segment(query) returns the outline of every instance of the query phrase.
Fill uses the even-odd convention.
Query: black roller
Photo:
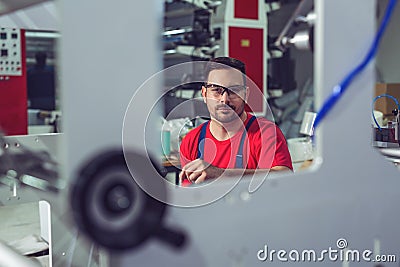
[[[166,205],[149,196],[140,188],[132,177],[126,165],[123,151],[108,151],[95,157],[82,167],[71,189],[70,196],[74,218],[80,230],[102,247],[119,251],[137,247],[151,237],[161,237],[165,242],[165,228],[162,224],[163,217],[166,209]],[[169,243],[174,246],[181,246],[185,236],[177,231]],[[137,154],[130,154],[130,158],[137,159],[138,162],[145,162],[144,156]],[[147,177],[151,179],[157,179],[161,177]]]

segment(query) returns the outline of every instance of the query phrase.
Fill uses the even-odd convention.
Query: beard
[[[228,123],[238,119],[240,120],[245,108],[245,104],[244,100],[241,104],[236,107],[232,105],[220,104],[216,105],[212,112],[209,107],[209,109],[211,116],[221,123]]]

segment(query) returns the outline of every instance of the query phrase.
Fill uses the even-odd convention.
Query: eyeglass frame
[[[228,95],[228,97],[234,96],[236,99],[236,97],[244,99],[244,95],[242,98],[239,94],[243,91],[245,91],[249,88],[245,85],[235,85],[227,87],[217,84],[209,83],[211,84],[204,83],[203,85],[205,89],[210,89],[211,86],[214,86],[218,88],[222,88],[222,92],[218,92],[218,96],[212,96],[215,98],[221,98],[224,93],[226,92]],[[241,87],[241,89],[235,92],[235,91],[230,88],[234,88],[232,87]],[[216,93],[216,91],[211,91],[214,93]]]

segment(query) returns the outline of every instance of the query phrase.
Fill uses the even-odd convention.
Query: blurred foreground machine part
[[[372,248],[378,241],[381,254],[397,253],[400,242],[398,227],[399,215],[394,211],[400,199],[398,172],[393,168],[382,168],[387,162],[368,145],[370,140],[370,118],[363,115],[369,112],[370,92],[359,88],[373,88],[373,73],[371,68],[363,73],[348,92],[347,98],[358,97],[350,106],[342,101],[316,134],[318,143],[323,149],[318,156],[324,159],[318,170],[300,173],[295,177],[270,177],[256,193],[248,194],[248,180],[241,181],[233,191],[218,201],[202,207],[185,209],[169,206],[153,209],[163,215],[163,225],[179,227],[184,229],[190,240],[179,252],[151,238],[130,250],[120,253],[110,252],[110,266],[181,266],[190,264],[194,266],[253,266],[260,264],[256,253],[267,244],[272,248],[289,250],[305,248],[322,251],[328,247],[333,247],[339,238],[347,238],[351,248]],[[119,148],[121,144],[121,131],[125,109],[134,90],[161,68],[161,56],[155,38],[161,34],[157,19],[162,17],[161,7],[150,1],[142,1],[140,10],[133,1],[87,1],[69,0],[61,1],[63,22],[62,54],[64,103],[66,118],[66,135],[63,143],[66,155],[63,177],[67,179],[76,179],[83,164],[97,158],[110,148]],[[316,87],[323,96],[328,95],[331,88],[344,73],[353,66],[359,52],[371,38],[374,31],[375,0],[329,1],[315,1],[315,11],[318,16],[316,24]],[[98,266],[90,261],[93,247],[90,240],[79,239],[79,232],[73,222],[69,222],[69,215],[58,208],[66,198],[52,198],[51,203],[55,208],[53,227],[55,235],[54,266]],[[115,185],[106,195],[113,201],[97,207],[108,212],[123,211],[129,202],[124,190]],[[130,148],[141,155],[145,154],[143,131],[147,117],[136,113],[136,129],[132,133]],[[155,81],[154,91],[148,91],[140,108],[146,109],[158,99],[161,81]],[[115,48],[114,54],[105,65],[99,56],[111,47]],[[153,153],[159,148],[155,126],[148,133],[154,142]],[[98,119],[90,123],[80,114],[85,114],[89,108]],[[104,38],[104,30],[113,30],[113,38]],[[347,42],[350,37],[355,41],[351,47],[338,45]],[[133,32],[141,33],[141,42],[137,42],[137,37],[126,33]],[[337,262],[324,261],[324,266],[337,266]],[[309,266],[310,262],[296,262],[296,266]],[[155,232],[159,226],[156,222],[150,232]],[[104,21],[104,17],[124,18]],[[121,184],[128,177],[121,173]],[[287,263],[274,261],[275,265],[287,265]],[[364,262],[359,266],[375,266]],[[336,42],[329,42],[334,35]],[[115,72],[115,66],[119,66],[119,72]],[[384,266],[396,266],[394,262]],[[103,184],[98,184],[99,193]],[[243,232],[243,225],[249,228]],[[349,134],[358,138],[348,138]],[[194,193],[193,198],[200,197]]]
[[[33,137],[17,136],[5,137],[0,134],[0,182],[13,188],[15,187],[19,187],[23,184],[45,191],[57,192],[64,187],[62,182],[59,177],[58,170],[58,164],[43,145],[40,137]]]
[[[273,249],[313,249],[319,251],[332,247],[339,238],[347,238],[351,248],[373,248],[375,240],[379,241],[382,254],[396,253],[400,243],[398,228],[399,215],[393,211],[400,198],[398,172],[395,168],[382,168],[388,162],[370,147],[370,118],[362,114],[368,114],[374,75],[372,68],[368,68],[351,86],[346,97],[350,99],[357,97],[350,105],[345,101],[340,102],[316,133],[318,145],[324,151],[318,151],[316,161],[321,163],[317,171],[315,167],[296,176],[278,177],[271,175],[255,194],[248,194],[248,180],[243,180],[224,198],[205,206],[185,209],[168,206],[164,218],[164,223],[183,228],[188,233],[189,241],[180,253],[154,240],[149,240],[136,249],[122,253],[110,253],[110,266],[181,266],[189,264],[193,266],[254,266],[262,263],[257,258],[257,252],[266,245]],[[66,119],[67,177],[78,177],[81,163],[94,158],[107,148],[120,146],[123,112],[133,90],[160,68],[161,62],[154,37],[160,34],[155,18],[161,15],[161,7],[154,6],[150,1],[143,2],[140,10],[127,0],[123,6],[109,1],[63,1],[64,34],[62,39],[63,49],[63,88],[77,88],[66,91],[64,100]],[[372,38],[375,28],[375,0],[357,0],[349,2],[345,0],[329,1],[315,1],[316,25],[315,76],[318,104],[337,82],[359,59],[359,53]],[[113,21],[113,27],[142,33],[140,46],[131,35],[125,35],[123,30],[114,33],[113,40],[104,39],[103,31],[94,29],[108,29],[111,21],[104,21],[104,16],[118,15],[127,19],[131,23],[122,23],[118,20]],[[135,115],[136,129],[131,131],[133,152],[143,153],[145,117],[139,113]],[[120,56],[111,57],[109,64],[92,64],[99,61],[98,55],[120,42],[130,46],[119,45],[116,52]],[[72,114],[81,114],[89,108],[100,118],[107,119],[107,128],[101,123],[87,124],[85,119]],[[154,86],[154,91],[149,90],[138,108],[145,110],[157,100],[159,86]],[[88,53],[87,45],[94,40],[102,40]],[[97,103],[107,103],[114,108],[112,113]],[[99,75],[106,78],[108,72],[114,74],[113,80],[97,79]],[[133,59],[137,62],[148,62],[137,69],[131,63]],[[124,72],[115,72],[112,67],[121,63]],[[325,260],[323,266],[337,266],[338,262]],[[310,262],[296,262],[296,266],[310,266]],[[78,88],[96,88],[96,93],[84,90]],[[287,262],[274,261],[275,265],[286,266]],[[82,138],[83,133],[91,137],[90,142]],[[346,45],[350,37],[353,41],[351,48]],[[371,263],[364,262],[359,266],[375,266]],[[91,20],[87,20],[88,11],[92,13]],[[158,141],[157,135],[151,135],[152,140]],[[154,148],[155,153],[160,146],[159,142]],[[193,192],[193,198],[202,197]],[[132,44],[138,44],[137,49],[132,48]],[[394,262],[384,266],[396,266]],[[243,225],[247,227],[248,231],[243,231]],[[87,99],[93,104],[88,107]],[[349,134],[358,138],[348,138]],[[95,13],[92,6],[97,5]],[[335,43],[330,41],[334,35]],[[141,25],[148,25],[144,30]],[[76,28],[77,24],[84,27]],[[174,191],[166,193],[173,195]]]
[[[156,238],[176,248],[181,248],[185,241],[185,235],[179,231],[172,230],[163,225],[164,214],[166,210],[166,204],[159,201],[145,193],[131,176],[147,177],[143,181],[150,183],[161,174],[149,158],[133,152],[126,152],[127,157],[135,163],[136,168],[130,172],[126,164],[123,151],[114,150],[103,152],[92,160],[84,164],[73,184],[70,198],[74,216],[79,228],[98,244],[114,252],[124,251],[138,247],[149,239]],[[165,188],[159,186],[160,194],[165,195]]]

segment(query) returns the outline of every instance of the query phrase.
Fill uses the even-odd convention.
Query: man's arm
[[[272,171],[291,171],[291,169],[285,166],[275,166],[270,169],[224,169],[216,167],[200,159],[195,160],[190,162],[183,167],[179,175],[180,183],[185,179],[189,180],[192,183],[198,184],[208,179],[214,179],[219,177],[222,175],[225,177],[233,177],[250,175],[257,174],[266,174]]]

